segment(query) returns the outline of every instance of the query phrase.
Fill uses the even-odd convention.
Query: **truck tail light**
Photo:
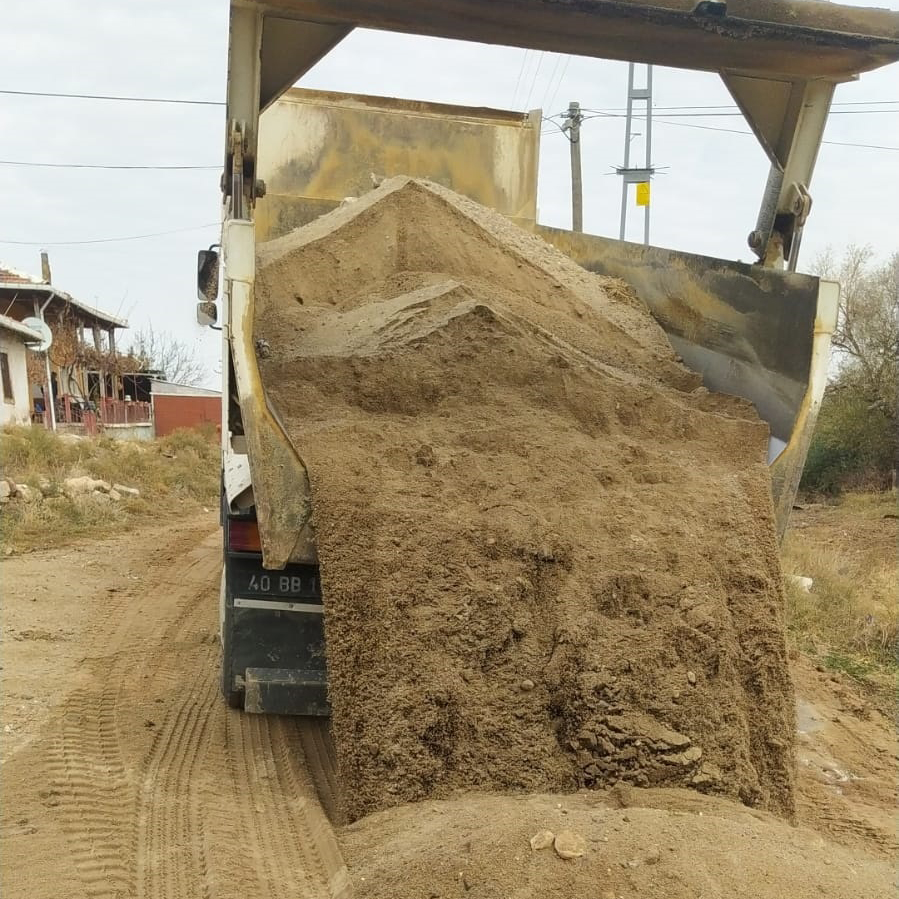
[[[249,519],[230,519],[228,530],[228,550],[243,552],[261,552],[261,541],[257,521]]]

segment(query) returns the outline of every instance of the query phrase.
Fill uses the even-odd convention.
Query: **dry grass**
[[[899,645],[899,560],[897,556],[897,531],[895,494],[848,494],[839,505],[816,506],[794,513],[793,525],[784,544],[783,557],[790,632],[799,649],[819,656],[828,666],[864,680],[896,682],[898,668],[896,652]],[[807,593],[789,575],[812,577],[814,584]]]
[[[10,502],[0,511],[0,538],[5,549],[19,551],[60,545],[82,536],[100,536],[125,529],[149,518],[217,505],[219,493],[219,447],[214,434],[191,430],[178,431],[166,438],[152,441],[119,441],[108,438],[71,439],[59,436],[40,427],[8,429],[0,432],[0,462],[3,476],[36,488],[44,481],[47,496],[39,503]],[[91,495],[71,498],[62,495],[62,485],[67,477],[85,475],[138,488],[141,496],[117,502]]]

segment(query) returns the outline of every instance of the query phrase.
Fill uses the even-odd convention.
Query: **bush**
[[[826,393],[809,450],[800,488],[809,493],[836,495],[847,490],[881,490],[889,488],[899,449],[894,420],[881,408],[874,406],[851,386],[835,386]]]
[[[64,471],[78,463],[81,451],[77,442],[69,442],[61,440],[58,435],[42,427],[31,428],[10,428],[3,431],[0,437],[0,462],[5,476],[22,481],[26,474],[39,471],[51,478],[56,474]]]
[[[217,507],[220,487],[220,451],[214,428],[208,431],[181,429],[162,439],[151,441],[116,440],[105,437],[80,439],[53,433],[41,427],[17,427],[0,431],[0,460],[4,476],[48,495],[41,503],[10,502],[2,507],[0,530],[5,545],[20,549],[61,544],[77,536],[100,536],[134,524],[140,520],[184,510],[184,503]],[[66,477],[86,475],[140,489],[141,496],[114,502],[105,497],[67,497],[59,494]]]

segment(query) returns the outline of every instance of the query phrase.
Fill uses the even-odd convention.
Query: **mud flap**
[[[328,716],[330,712],[327,696],[326,673],[320,670],[311,670],[251,667],[246,669],[244,709],[247,713],[315,716]]]

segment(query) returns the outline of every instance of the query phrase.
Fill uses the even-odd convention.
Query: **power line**
[[[540,51],[536,67],[529,92],[525,101],[525,109],[529,106],[532,95],[546,54],[546,51]]]
[[[828,114],[832,116],[839,115],[864,115],[887,114],[899,114],[899,109],[869,109],[859,110],[831,109]],[[694,117],[743,116],[742,111],[732,112],[696,113],[695,112],[671,113],[672,116],[679,117]]]
[[[547,83],[543,98],[541,102],[543,107],[546,107],[548,97],[562,60],[562,54],[556,54],[555,62]]]
[[[177,98],[109,95],[0,89],[0,94],[7,95],[46,98],[77,99],[122,102],[131,102],[222,107],[226,105],[224,101],[202,100]],[[712,105],[697,104],[685,106],[653,106],[657,110],[738,109],[734,104]],[[833,107],[846,106],[899,105],[899,100],[865,100],[863,101],[839,101],[832,103]],[[527,62],[529,51],[525,49],[513,99],[517,95]],[[601,112],[611,112],[622,111],[622,107],[611,107]],[[572,57],[566,56],[565,71]],[[550,85],[555,74],[555,68],[550,79]],[[560,82],[564,76],[564,70]]]
[[[879,145],[866,144],[862,143],[846,142],[827,140],[823,140],[822,143],[830,145],[842,146],[849,147],[892,151],[899,152],[899,146]]]
[[[668,114],[674,114],[674,111],[717,110],[732,110],[734,115],[743,115],[736,104],[707,105],[697,104],[695,105],[667,106],[653,105],[653,111],[664,111]],[[835,102],[831,104],[831,112],[837,112],[832,107],[847,106],[899,106],[899,100],[867,100],[865,101],[853,101]],[[607,107],[602,109],[590,110],[584,110],[599,114],[608,115],[626,112],[626,107]],[[555,115],[559,118],[564,118],[567,113],[563,111]],[[873,110],[873,112],[891,112],[894,110]]]
[[[201,230],[212,227],[219,227],[221,223],[215,222],[206,224],[184,228],[128,236],[82,240],[64,241],[34,241],[0,240],[0,244],[24,246],[40,246],[44,247],[57,246],[68,246],[122,242],[147,239]]]
[[[872,105],[899,105],[899,100],[868,100],[864,101],[840,101],[830,104],[833,106],[849,106]]]
[[[0,160],[0,165],[23,167],[78,169],[121,170],[162,170],[175,171],[198,170],[221,170],[221,165],[216,166],[196,165],[124,165],[102,164],[66,163],[38,162],[17,160]]]
[[[0,160],[0,165],[42,168],[136,171],[158,170],[163,171],[219,170],[221,165],[128,165],[36,162],[19,160]],[[0,94],[23,96],[189,105],[224,106],[222,101],[64,93],[0,89]],[[667,118],[710,117],[734,117],[743,115],[734,104],[722,105],[668,106],[653,106],[654,111],[666,111]],[[748,131],[655,119],[665,124],[738,134],[752,134]],[[899,105],[897,100],[839,101],[832,106],[846,106]],[[898,147],[826,140],[821,143],[841,146],[896,151]],[[626,114],[618,112],[619,108],[610,108],[603,110],[583,109],[592,115],[584,116],[584,120],[595,117],[624,118]],[[833,108],[830,115],[857,114],[899,113],[899,110],[887,109],[842,110]],[[529,103],[537,82],[545,53],[540,52],[525,105]],[[549,106],[553,103],[566,74],[571,57],[567,56]],[[525,50],[515,89],[516,97],[526,69],[529,51]],[[548,81],[544,102],[553,82],[561,58],[558,54],[555,66]],[[557,126],[552,117],[544,116],[543,120]],[[727,112],[695,112],[696,110],[727,110]],[[563,113],[554,117],[564,117]]]
[[[654,116],[653,122],[674,126],[726,133],[754,136],[751,131],[718,127],[691,123],[672,121],[668,119],[661,119]],[[877,145],[862,143],[827,140],[822,140],[822,144],[868,149],[881,150],[899,152],[899,146]],[[603,118],[622,118],[614,114],[599,113],[594,111],[594,115],[584,117],[585,120],[598,117]],[[544,117],[544,121],[551,123],[561,130],[560,126],[552,118]],[[548,130],[540,132],[542,135],[554,133]],[[634,117],[641,119],[646,117]]]
[[[523,54],[518,76],[513,94],[512,102],[512,106],[515,106],[525,68],[530,51],[526,48]]]
[[[544,116],[541,120],[552,125],[570,142],[571,138],[565,128],[563,127],[552,119]],[[546,129],[546,131],[541,131],[542,136],[543,135],[554,133]]]
[[[687,118],[732,117],[743,117],[743,113],[739,111],[727,112],[667,112],[666,115],[673,118]],[[899,114],[899,109],[881,109],[867,110],[831,110],[829,115],[861,115],[884,114]],[[601,116],[619,118],[625,118],[627,113],[611,112],[598,110],[586,109],[584,111]],[[653,112],[664,107],[653,107]]]
[[[567,73],[568,68],[571,61],[571,56],[568,56],[565,61],[565,64],[557,82],[551,98],[549,104],[551,107],[555,102],[556,98]]]
[[[224,101],[196,100],[177,98],[168,98],[125,96],[51,92],[28,91],[20,90],[0,89],[0,94],[21,96],[105,101],[151,103],[186,105],[211,106],[222,107],[226,105]]]
[[[754,136],[752,132],[738,129],[729,129],[712,126],[705,126],[692,123],[676,122],[665,119],[654,118],[654,122],[661,122],[668,125],[691,128]],[[877,145],[862,143],[827,140],[822,140],[821,143],[824,144],[858,148],[892,151],[899,152],[899,146]]]

